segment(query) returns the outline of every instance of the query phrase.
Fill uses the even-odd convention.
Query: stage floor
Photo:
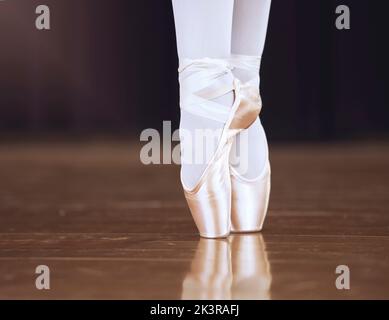
[[[179,182],[179,168],[173,165],[159,166],[140,165],[138,145],[122,142],[103,142],[12,144],[0,143],[0,299],[189,299],[206,298],[229,299],[389,299],[389,144],[275,145],[271,146],[272,178],[272,193],[268,218],[262,234],[235,235],[226,240],[200,240],[185,203]],[[37,290],[35,286],[35,267],[46,264],[50,269],[50,290]],[[350,290],[338,290],[334,284],[338,275],[334,272],[340,264],[350,268]]]

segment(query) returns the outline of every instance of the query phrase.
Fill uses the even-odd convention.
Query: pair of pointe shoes
[[[256,232],[262,229],[267,210],[270,191],[270,165],[267,161],[261,175],[253,180],[246,179],[230,166],[230,154],[231,148],[237,135],[252,125],[259,115],[262,105],[258,87],[251,80],[243,83],[235,77],[233,83],[229,85],[219,81],[222,76],[232,72],[235,67],[242,68],[249,67],[253,57],[239,56],[230,59],[212,59],[208,58],[192,60],[188,59],[184,60],[179,70],[180,78],[181,108],[189,112],[223,122],[224,126],[216,151],[211,160],[207,165],[198,183],[194,188],[188,189],[182,181],[185,196],[192,215],[201,236],[207,238],[225,238],[232,232]],[[231,92],[234,92],[234,102],[231,108],[215,103],[215,99]]]

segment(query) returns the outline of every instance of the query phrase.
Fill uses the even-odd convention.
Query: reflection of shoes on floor
[[[270,291],[272,279],[269,262],[267,256],[265,245],[262,234],[252,234],[250,235],[235,235],[230,238],[231,244],[231,253],[233,278],[232,289],[232,299],[249,299],[266,300],[270,299]]]
[[[188,59],[184,60],[180,70],[181,109],[198,116],[213,119],[225,123],[215,152],[207,165],[198,182],[193,188],[188,188],[180,176],[185,196],[194,220],[201,236],[207,238],[220,238],[229,236],[231,226],[231,185],[229,163],[229,156],[234,136],[254,122],[259,112],[258,105],[241,99],[240,81],[236,79],[229,84],[218,80],[229,73],[232,79],[231,69],[226,61],[215,59],[203,58],[205,59],[192,60]],[[236,97],[232,107],[227,107],[215,102],[214,100],[232,92]]]
[[[230,261],[230,246],[227,240],[221,239],[205,239],[201,238],[199,242],[196,252],[191,264],[191,268],[184,280],[183,283],[182,299],[194,300],[201,299],[211,299],[209,300],[219,299],[223,300],[227,299],[231,299],[231,294],[230,290],[232,281],[232,277]]]
[[[270,299],[271,275],[263,238],[261,234],[251,234],[249,235],[235,235],[227,240],[217,239],[200,239],[195,255],[192,261],[190,269],[183,282],[182,299],[219,299],[223,300],[228,299]]]

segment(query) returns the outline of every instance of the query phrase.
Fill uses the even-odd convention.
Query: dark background
[[[99,133],[120,134],[129,133],[138,135],[145,128],[161,128],[163,120],[172,120],[176,128],[179,120],[177,69],[174,22],[170,0],[144,0],[140,1],[116,0],[6,0],[0,2],[0,134],[16,133],[28,136],[38,133],[82,134]],[[270,140],[286,140],[381,139],[387,136],[389,130],[388,85],[389,57],[388,46],[388,0],[366,0],[273,0],[266,46],[263,58],[261,81],[264,106],[262,118]],[[52,31],[38,31],[35,27],[35,7],[40,4],[50,5]],[[340,31],[335,28],[335,7],[341,4],[349,5],[351,10],[351,31]]]

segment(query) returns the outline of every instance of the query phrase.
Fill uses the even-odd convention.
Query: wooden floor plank
[[[0,299],[68,299],[186,299],[190,298],[313,299],[389,299],[389,144],[367,144],[278,145],[271,148],[272,175],[272,193],[268,217],[263,234],[235,235],[226,240],[207,240],[199,238],[183,197],[179,181],[179,167],[173,165],[145,166],[139,162],[139,144],[107,142],[79,143],[1,144],[0,150]],[[51,290],[41,292],[35,288],[35,267],[42,264],[49,265],[51,273]],[[335,288],[335,270],[338,265],[348,265],[351,271],[351,290],[341,291]]]

